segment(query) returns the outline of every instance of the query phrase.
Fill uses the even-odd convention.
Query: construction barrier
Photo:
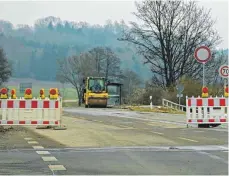
[[[186,97],[186,111],[187,125],[190,124],[219,124],[228,123],[229,102],[229,98],[221,97],[212,97],[206,98],[196,97],[198,98],[192,97],[190,98]]]
[[[24,97],[18,98],[16,96],[16,90],[12,88],[11,95],[12,96],[8,96],[8,91],[6,88],[2,88],[0,92],[0,126],[5,125],[25,125],[48,126],[54,126],[61,127],[62,106],[62,102],[61,98],[58,94],[58,88],[51,88],[49,98],[45,98],[44,93],[44,89],[40,90],[40,98],[32,98],[32,91],[30,88],[26,89]]]
[[[43,99],[35,99],[35,98],[30,100],[24,99],[1,99],[0,102],[0,125],[33,125],[56,126],[60,126],[61,120],[61,116],[62,104],[61,99],[53,100],[47,99],[41,100]]]

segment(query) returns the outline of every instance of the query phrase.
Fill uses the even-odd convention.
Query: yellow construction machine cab
[[[86,108],[94,106],[107,107],[108,95],[106,83],[105,77],[87,77],[87,78],[83,80],[84,85],[83,96],[83,103],[85,103],[85,106]]]

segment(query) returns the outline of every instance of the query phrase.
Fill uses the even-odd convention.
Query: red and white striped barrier
[[[229,99],[229,98],[221,97],[212,97],[206,98],[196,97],[198,98],[193,97],[189,98],[187,96],[186,101],[186,112],[187,124],[219,124],[228,123]]]
[[[23,99],[1,99],[0,102],[0,125],[24,125],[55,126],[60,126],[61,117],[62,103],[61,99],[53,100],[47,99],[41,100],[43,99],[31,99],[27,100]]]

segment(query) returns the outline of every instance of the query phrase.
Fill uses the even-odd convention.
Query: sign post
[[[152,100],[152,96],[150,96],[150,106],[151,110],[153,107]]]
[[[32,83],[20,83],[19,87],[20,85],[19,90],[20,88],[20,93],[24,93],[25,89],[27,88],[31,88],[32,90]]]
[[[179,106],[180,104],[180,100],[182,96],[183,98],[183,94],[182,93],[184,89],[184,85],[180,84],[179,83],[176,87],[176,88],[178,92],[177,96],[179,99]]]
[[[203,88],[205,85],[205,63],[207,63],[211,58],[211,52],[209,48],[205,46],[201,46],[197,48],[196,49],[194,53],[194,56],[195,58],[198,62],[203,64]]]

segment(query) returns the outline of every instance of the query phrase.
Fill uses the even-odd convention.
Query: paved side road
[[[157,174],[162,175],[180,175],[178,174],[187,175],[228,175],[228,161],[227,163],[228,152],[219,148],[206,150],[200,150],[202,149],[207,149],[203,147],[188,147],[190,150],[183,150],[156,148],[111,148],[89,149],[46,149],[49,154],[39,155],[34,150],[28,150],[0,151],[0,174],[10,174],[35,175],[39,174],[58,175],[83,174],[81,175],[94,174],[122,175],[127,174],[138,175],[142,174],[155,175]],[[58,166],[52,172],[49,168],[49,164]],[[46,158],[46,162],[41,158],[45,156]],[[59,166],[64,165],[64,169]],[[51,158],[50,156],[54,157],[55,159]]]
[[[75,115],[87,116],[98,117],[104,116],[105,117],[113,117],[125,119],[130,119],[145,121],[150,121],[154,122],[155,121],[165,123],[175,124],[186,125],[186,118],[185,114],[174,114],[162,113],[144,112],[140,112],[132,111],[124,109],[120,109],[106,108],[102,109],[96,108],[85,108],[80,107],[76,108],[64,108],[64,112],[76,114]],[[226,124],[224,124],[220,126],[220,130],[222,128],[224,128],[220,131],[225,130],[223,131],[228,131],[228,125]],[[196,128],[196,125],[189,125],[191,126],[195,126]],[[217,130],[215,127],[213,130]]]

